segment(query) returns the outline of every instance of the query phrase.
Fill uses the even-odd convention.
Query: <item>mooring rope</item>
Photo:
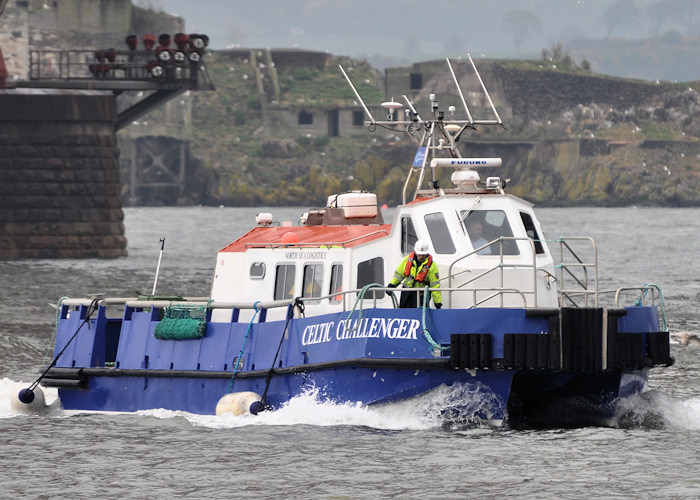
[[[376,283],[371,283],[363,287],[359,293],[352,310],[345,321],[345,327],[346,331],[351,332],[355,331],[361,323],[363,310],[362,305],[365,293],[371,288],[383,287],[383,285]],[[431,347],[431,352],[438,348],[442,352],[449,349],[449,346],[443,346],[435,342],[430,333],[427,327],[426,320],[426,312],[430,309],[428,305],[430,300],[429,286],[425,285],[422,310],[422,335]],[[355,311],[359,305],[358,319],[353,329],[351,327],[351,319]],[[394,305],[394,309],[398,307],[397,301],[394,294],[390,294]]]
[[[423,303],[422,310],[422,326],[423,328],[422,333],[424,337],[431,347],[431,352],[434,352],[435,349],[439,349],[441,353],[442,352],[449,349],[449,346],[443,346],[435,342],[430,333],[427,327],[426,322],[426,311],[430,309],[428,305],[430,300],[429,286],[426,285],[424,291]]]
[[[667,332],[668,330],[665,307],[665,301],[663,293],[661,289],[658,285],[654,284],[649,284],[645,283],[643,287],[643,291],[639,295],[634,304],[636,306],[641,306],[643,297],[645,297],[649,290],[649,288],[653,288],[657,290],[659,294],[659,302],[662,315],[662,327],[663,331]]]
[[[266,399],[267,394],[274,371],[275,365],[280,352],[283,341],[291,320],[294,314],[294,309],[298,307],[302,316],[304,313],[304,304],[301,297],[296,297],[293,303],[289,305],[288,310],[286,323],[281,336],[275,356],[273,360],[272,365],[268,371],[266,378],[266,385],[260,401],[259,408],[254,414],[267,408]]]
[[[355,332],[361,323],[363,308],[362,303],[363,305],[364,296],[370,288],[383,288],[384,285],[377,283],[371,283],[363,287],[358,294],[353,307],[345,322],[345,329],[349,332]],[[352,316],[359,305],[358,319],[354,328],[350,328]],[[394,294],[388,292],[387,294],[391,296],[394,309],[398,307],[397,299]]]
[[[245,335],[242,344],[238,357],[236,358],[236,362],[233,373],[228,385],[226,395],[232,392],[233,385],[236,374],[241,363],[242,358],[244,349],[252,327],[254,321],[258,314],[260,310],[260,301],[255,301],[254,306],[255,312],[250,321]]]

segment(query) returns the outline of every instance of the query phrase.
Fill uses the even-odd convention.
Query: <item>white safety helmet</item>
[[[424,255],[429,253],[429,249],[428,244],[425,240],[417,240],[414,246],[414,250],[415,254],[420,255]]]

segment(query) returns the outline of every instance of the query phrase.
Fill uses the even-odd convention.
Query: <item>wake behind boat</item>
[[[404,104],[392,100],[382,104],[389,115],[383,120],[376,120],[341,66],[366,115],[370,132],[381,128],[405,134],[418,144],[403,188],[403,200],[390,224],[384,221],[375,193],[353,192],[330,195],[325,206],[300,215],[298,225],[276,223],[271,213],[259,213],[254,228],[218,252],[210,296],[202,298],[143,296],[130,298],[64,299],[60,303],[53,362],[42,370],[42,385],[58,388],[62,408],[78,410],[131,411],[159,408],[202,414],[245,413],[277,408],[299,395],[316,389],[322,399],[376,405],[419,397],[449,385],[463,398],[444,410],[448,419],[507,421],[511,426],[561,426],[611,423],[620,399],[645,391],[650,367],[672,363],[660,289],[652,285],[599,290],[596,242],[586,237],[563,237],[547,242],[531,203],[506,193],[506,181],[493,174],[483,179],[480,172],[499,168],[500,158],[462,158],[457,145],[463,134],[479,126],[504,125],[472,60],[468,58],[493,117],[474,120],[449,59],[446,63],[461,103],[460,119],[455,105],[441,111],[437,97],[430,94],[427,113],[404,95]],[[410,269],[424,254],[429,255],[425,274]],[[36,383],[19,395],[21,401],[30,401]],[[444,170],[451,171],[449,188],[441,185]],[[488,402],[474,409],[473,398]],[[412,301],[415,307],[397,307]]]

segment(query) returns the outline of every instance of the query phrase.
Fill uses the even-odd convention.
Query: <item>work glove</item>
[[[441,309],[442,307],[442,303],[436,303],[434,304],[436,309]]]
[[[387,295],[393,298],[394,297],[394,293],[391,291],[386,291]],[[387,288],[395,288],[397,285],[391,283],[387,285]]]

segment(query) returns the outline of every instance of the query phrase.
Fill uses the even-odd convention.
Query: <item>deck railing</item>
[[[597,247],[592,237],[561,237],[555,241],[559,248],[559,262],[556,266],[558,272],[560,302],[561,306],[570,305],[576,307],[598,307],[599,303]],[[590,243],[590,248],[574,248],[575,242],[585,242]],[[580,256],[585,251],[585,257]]]
[[[457,264],[487,248],[493,248],[493,245],[499,245],[498,262],[491,267],[484,270],[457,286],[454,290],[462,290],[469,285],[486,276],[497,275],[498,287],[492,288],[483,288],[477,287],[469,290],[473,292],[473,308],[495,298],[500,298],[500,307],[504,307],[504,301],[505,295],[516,292],[525,297],[529,295],[532,299],[532,305],[537,308],[537,271],[535,243],[530,237],[499,237],[465,254],[454,259],[449,265],[446,279],[448,284],[447,291],[447,306],[452,307],[452,300],[453,282],[455,277],[470,271],[466,270],[454,273],[454,269]],[[532,263],[520,264],[509,262],[507,263],[503,260],[511,255],[504,253],[504,245],[510,242],[527,241],[531,247]],[[532,271],[531,288],[517,289],[505,286],[505,269],[523,269]],[[493,291],[488,295],[477,300],[477,292]]]
[[[99,299],[99,305],[114,310],[116,315],[111,319],[121,319],[124,307],[142,310],[161,309],[178,304],[188,304],[194,306],[202,306],[209,310],[233,310],[232,322],[238,321],[237,311],[247,310],[252,311],[257,309],[264,312],[258,318],[258,322],[266,322],[266,310],[288,307],[295,304],[296,299],[278,300],[262,302],[243,302],[213,301],[206,297],[149,298],[137,297],[114,297]],[[332,294],[315,297],[302,297],[298,299],[303,303],[313,305],[332,303],[341,306],[340,310],[346,312],[358,307],[367,307],[376,308],[386,292],[396,292],[397,288],[375,287],[366,290],[362,304],[355,303],[361,290],[357,289],[337,292]],[[470,293],[474,295],[474,303],[470,308],[475,308],[484,300],[508,294],[519,296],[521,303],[519,307],[528,308],[527,292],[512,288],[490,288],[486,287],[474,288],[451,287],[443,288],[428,288],[428,293],[435,291],[450,294]],[[599,295],[610,295],[613,299],[613,307],[620,308],[620,298],[625,294],[633,294],[636,300],[630,301],[635,305],[655,305],[662,300],[656,287],[646,285],[638,287],[623,287],[612,290],[599,291]],[[75,308],[89,306],[95,298],[62,299],[60,305]],[[401,293],[425,293],[425,288],[402,288]],[[487,299],[476,300],[477,294],[488,294]],[[300,316],[300,311],[295,309],[295,317]],[[116,308],[120,308],[118,314]]]
[[[129,80],[166,81],[186,79],[197,80],[200,69],[200,61],[192,62],[188,59],[180,60],[172,58],[167,61],[159,60],[153,51],[141,50],[128,51],[106,50],[32,50],[30,54],[30,80]]]

